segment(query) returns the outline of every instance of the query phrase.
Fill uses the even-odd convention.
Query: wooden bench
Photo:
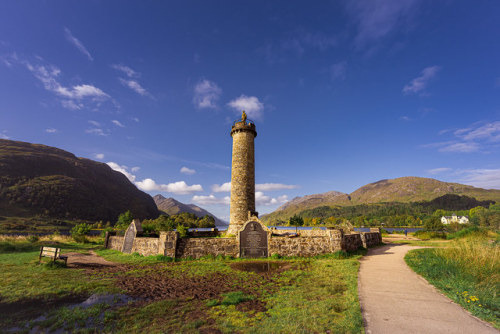
[[[68,256],[61,255],[61,249],[59,248],[42,246],[40,250],[39,259],[39,264],[40,262],[42,257],[47,257],[52,258],[52,259],[54,263],[58,260],[63,260],[67,265],[67,262]]]

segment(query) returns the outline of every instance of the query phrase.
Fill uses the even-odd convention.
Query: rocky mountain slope
[[[356,190],[350,194],[347,194],[334,191],[320,194],[309,195],[302,197],[297,197],[280,207],[274,212],[262,217],[263,221],[278,220],[280,219],[285,220],[294,215],[304,210],[320,206],[344,206],[375,203],[390,202],[400,202],[405,203],[423,201],[430,201],[438,197],[448,194],[464,195],[475,198],[478,200],[492,200],[500,203],[500,190],[492,190],[477,188],[471,186],[454,183],[448,183],[429,178],[415,177],[402,177],[397,179],[383,180],[368,184]]]
[[[186,212],[195,214],[198,217],[202,217],[208,215],[214,218],[217,226],[228,225],[228,223],[223,221],[204,209],[197,206],[193,204],[185,204],[178,201],[173,198],[166,198],[159,194],[153,197],[155,203],[158,209],[159,210],[170,215],[174,215],[180,213]]]
[[[106,164],[83,158],[79,158],[69,152],[56,148],[43,145],[0,139],[0,217],[21,215],[37,215],[69,219],[99,220],[115,222],[120,213],[130,210],[135,218],[154,218],[158,216],[158,211],[152,198],[147,194],[139,190],[121,173],[114,171]]]

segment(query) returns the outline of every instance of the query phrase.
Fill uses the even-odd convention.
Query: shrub
[[[471,226],[458,231],[454,233],[451,233],[447,235],[447,239],[458,239],[470,236],[477,235],[485,236],[487,235],[487,231],[476,226]]]
[[[116,228],[121,229],[126,229],[130,224],[133,220],[132,214],[129,209],[128,211],[125,212],[119,215],[118,220],[115,226]]]
[[[176,229],[179,234],[180,238],[185,237],[187,236],[188,228],[186,226],[179,224]]]
[[[80,243],[84,243],[88,242],[86,236],[89,232],[91,228],[89,224],[82,223],[75,226],[71,229],[71,235],[76,242]]]
[[[219,305],[219,302],[217,300],[213,299],[212,300],[208,300],[206,303],[206,306],[211,307]]]
[[[27,237],[27,241],[31,242],[32,243],[38,242],[39,241],[39,237],[35,235],[30,235]]]

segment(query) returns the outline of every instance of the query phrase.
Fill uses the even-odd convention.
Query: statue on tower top
[[[247,117],[247,116],[244,110],[242,112],[242,120],[245,124]]]

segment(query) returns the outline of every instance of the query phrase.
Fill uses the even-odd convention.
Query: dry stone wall
[[[381,233],[372,232],[349,234],[345,234],[340,230],[319,230],[309,235],[302,234],[298,237],[292,237],[271,235],[268,240],[268,252],[269,256],[276,254],[283,256],[312,256],[330,253],[341,250],[348,251],[354,251],[361,247],[367,248],[381,244]],[[210,237],[200,238],[179,238],[178,232],[162,232],[159,238],[136,237],[131,250],[145,256],[161,254],[169,257],[186,258],[198,258],[211,255],[216,256],[220,255],[238,257],[240,252],[238,238],[214,238]],[[109,236],[107,243],[107,248],[121,251],[124,237],[120,236]]]
[[[176,258],[184,258],[191,257],[196,259],[205,256],[217,256],[219,255],[237,257],[239,256],[239,246],[236,238],[182,238],[178,240],[178,246],[176,252]]]

